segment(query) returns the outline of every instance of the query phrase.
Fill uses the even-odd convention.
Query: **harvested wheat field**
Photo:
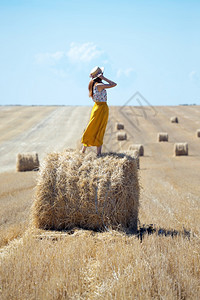
[[[195,133],[200,127],[200,106],[153,107],[110,107],[109,120],[104,141],[104,153],[115,153],[121,157],[119,162],[107,161],[105,156],[96,159],[92,149],[86,153],[85,159],[95,160],[97,165],[101,161],[100,167],[94,169],[95,163],[77,167],[77,160],[82,160],[72,155],[69,170],[63,159],[62,152],[68,148],[76,149],[80,143],[80,137],[89,119],[91,107],[66,106],[40,107],[0,106],[0,201],[1,206],[0,217],[0,299],[200,299],[200,293],[200,164],[200,142]],[[96,216],[101,201],[108,199],[118,199],[115,206],[119,205],[119,211],[115,216],[121,218],[128,187],[133,188],[125,174],[121,180],[117,170],[127,170],[122,162],[129,148],[132,144],[142,144],[146,150],[144,156],[140,156],[140,169],[133,168],[137,175],[140,192],[137,231],[131,232],[124,230],[123,226],[102,226],[92,218],[96,228],[83,229],[82,222],[70,221],[72,225],[67,231],[59,227],[53,230],[38,228],[37,222],[33,222],[32,212],[40,183],[43,187],[40,200],[44,201],[45,186],[40,176],[44,165],[47,158],[50,165],[56,153],[60,153],[60,169],[56,169],[56,177],[48,175],[52,182],[60,177],[63,183],[59,187],[59,199],[68,199],[69,183],[73,200],[78,203],[84,200],[84,213],[91,213],[92,206]],[[40,171],[16,172],[16,154],[30,152],[38,153],[41,167]],[[173,151],[175,143],[187,142],[189,147],[188,156],[175,156]],[[94,175],[98,168],[102,173],[97,175],[101,184],[116,184],[116,198],[113,190],[109,190],[110,195],[105,197],[106,189],[96,189],[98,181]],[[127,134],[127,140],[118,141],[116,123],[123,123]],[[168,132],[170,139],[167,143],[158,143],[155,138],[158,132]],[[179,123],[168,122],[173,115],[177,116]],[[58,213],[56,222],[63,222]],[[54,202],[57,194],[54,188],[55,196],[51,195]],[[81,176],[86,173],[84,182]],[[56,203],[52,206],[57,212]],[[66,211],[60,211],[62,216]],[[112,216],[112,210],[108,212]]]

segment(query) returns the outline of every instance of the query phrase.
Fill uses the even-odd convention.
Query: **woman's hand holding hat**
[[[101,79],[103,79],[104,78],[103,73],[100,73],[100,75],[99,73],[97,77]]]

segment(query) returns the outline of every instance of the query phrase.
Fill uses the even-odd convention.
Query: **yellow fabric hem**
[[[99,102],[95,103],[92,109],[90,120],[84,133],[81,141],[83,145],[87,147],[94,146],[100,147],[103,143],[103,140],[107,124],[109,111],[108,107],[106,102]]]

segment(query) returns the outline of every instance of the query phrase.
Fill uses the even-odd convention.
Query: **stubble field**
[[[16,154],[31,151],[37,151],[41,163],[48,152],[61,151],[66,148],[76,148],[80,146],[80,138],[89,118],[91,107],[66,106],[60,107],[7,107],[1,106],[0,111],[0,241],[1,280],[0,293],[2,299],[200,299],[200,227],[200,139],[196,135],[196,130],[200,128],[200,106],[153,107],[110,107],[109,120],[104,141],[104,151],[124,152],[133,143],[144,144],[144,157],[140,158],[139,176],[141,188],[138,234],[130,235],[116,231],[98,232],[76,229],[66,232],[45,231],[30,228],[30,209],[33,201],[38,172],[15,172],[15,164]],[[189,156],[173,157],[173,145],[177,142],[189,142]],[[117,141],[115,125],[116,121],[124,123],[128,141]],[[170,141],[157,143],[157,132],[168,132]],[[178,116],[179,124],[170,123],[171,116]]]

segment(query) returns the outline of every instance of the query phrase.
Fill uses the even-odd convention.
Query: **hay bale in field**
[[[164,142],[162,141],[166,142],[164,141],[168,142],[168,133],[158,133],[157,138],[159,143],[160,142]]]
[[[137,150],[139,152],[139,156],[144,156],[144,146],[141,144],[134,144],[129,146],[129,150]]]
[[[172,122],[170,123],[178,123],[178,117],[174,116],[175,117],[171,117],[170,121]]]
[[[120,123],[116,123],[116,129],[119,130],[123,130],[124,128],[124,124]]]
[[[117,139],[118,141],[127,140],[127,134],[124,132],[118,132],[117,135]]]
[[[188,155],[188,143],[175,143],[174,146],[174,155],[177,156],[184,155]]]
[[[30,152],[32,153],[21,153],[17,154],[16,163],[16,169],[18,172],[25,171],[29,171],[38,170],[39,166],[39,161],[38,154],[34,152]]]
[[[137,225],[139,198],[139,188],[137,167],[135,158],[125,154],[110,153],[97,157],[92,153],[85,155],[81,155],[77,152],[70,152],[66,151],[61,153],[52,153],[47,156],[40,170],[40,174],[36,190],[35,200],[32,209],[32,222],[35,227],[46,229],[70,229],[77,227],[94,230],[103,229],[110,227],[114,229],[121,227],[122,228],[136,229]]]
[[[200,138],[200,129],[198,129],[196,133],[198,138],[199,136]]]

